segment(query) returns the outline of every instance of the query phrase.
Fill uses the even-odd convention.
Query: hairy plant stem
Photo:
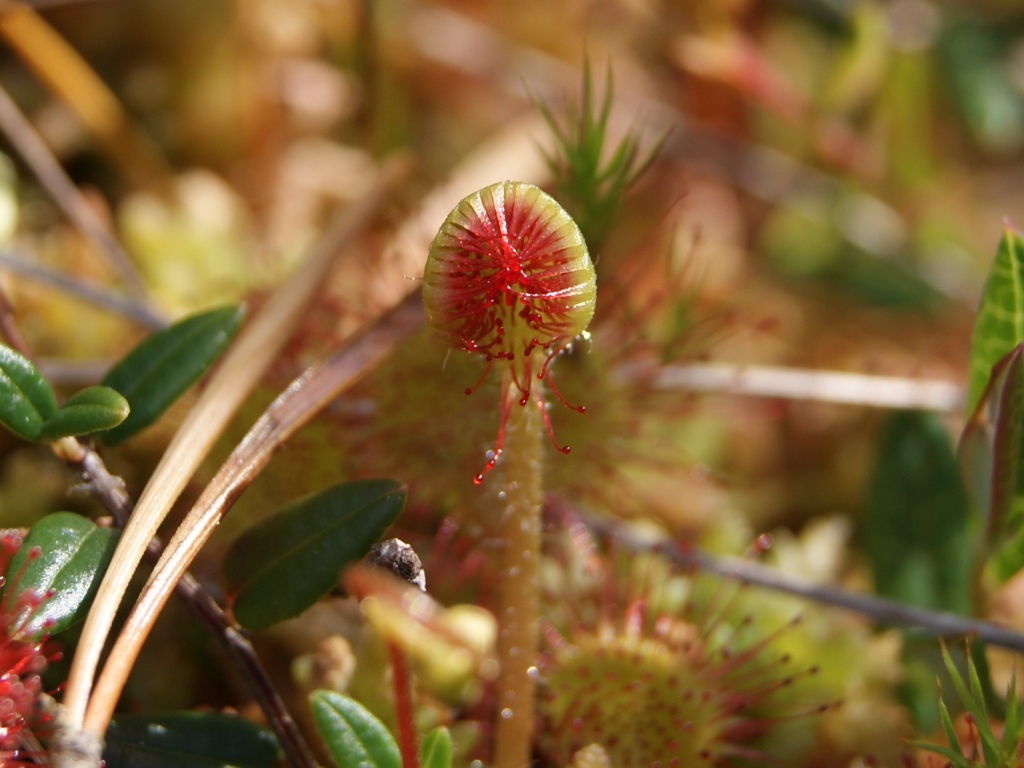
[[[543,428],[540,412],[533,401],[521,406],[517,403],[521,395],[513,380],[510,365],[504,373],[502,390],[505,400],[501,408],[509,410],[502,457],[495,469],[493,486],[499,518],[496,524],[496,535],[502,546],[501,561],[502,565],[498,616],[500,627],[497,645],[501,668],[496,706],[494,768],[524,768],[530,764],[534,718],[534,680],[538,641],[537,626],[539,611],[538,577],[541,537]]]

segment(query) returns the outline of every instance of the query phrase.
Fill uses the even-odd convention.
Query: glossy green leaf
[[[10,591],[20,594],[23,590],[33,589],[39,594],[52,593],[29,618],[26,629],[35,636],[46,633],[55,634],[84,618],[111,557],[118,538],[118,531],[100,527],[87,518],[70,512],[58,512],[46,516],[33,525],[7,569],[12,578],[5,583],[0,600],[11,600]]]
[[[341,484],[293,503],[249,529],[233,542],[222,563],[222,574],[235,618],[242,625],[251,628],[261,628],[296,615],[310,606],[335,586],[345,565],[362,558],[401,511],[405,498],[405,486],[390,480],[367,480]]]
[[[955,458],[944,430],[935,417],[924,413],[898,412],[889,417],[884,427],[867,499],[863,523],[863,545],[870,562],[877,594],[914,605],[966,614],[969,610],[971,559],[968,543],[969,514],[967,497],[960,481]]]
[[[93,386],[76,393],[61,405],[59,409],[44,422],[38,436],[38,440],[49,441],[72,435],[83,435],[110,428],[122,423],[129,415],[129,405],[127,400],[115,390],[104,386]]]
[[[420,762],[421,768],[451,768],[452,750],[452,742],[450,733],[447,728],[442,726],[434,729],[426,735],[420,746]]]
[[[215,713],[178,712],[155,716],[122,716],[112,723],[106,734],[106,743],[103,755],[107,768],[179,768],[186,766],[201,768],[274,768],[278,763],[278,745],[271,732],[239,717]]]
[[[965,413],[969,417],[974,411],[996,363],[1024,340],[1024,239],[1007,225],[985,285],[971,339],[968,382]]]
[[[104,443],[116,445],[152,423],[196,381],[225,348],[240,326],[244,315],[244,308],[236,305],[217,309],[183,319],[169,328],[147,337],[107,374],[102,383],[122,393],[131,406],[131,413],[121,424],[100,436]]]
[[[30,361],[10,348],[0,344],[0,422],[16,435],[28,440],[37,439],[44,422],[57,411],[55,395],[49,384]]]
[[[318,690],[310,694],[310,702],[316,726],[338,768],[401,768],[401,759],[395,740],[385,726],[359,703],[348,697],[332,691]]]

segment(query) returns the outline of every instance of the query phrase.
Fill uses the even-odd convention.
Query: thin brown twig
[[[693,547],[682,547],[673,542],[652,542],[650,538],[630,532],[620,525],[583,518],[588,527],[609,537],[619,544],[634,552],[657,552],[682,567],[693,567],[728,578],[789,594],[826,605],[858,612],[880,623],[916,629],[938,637],[967,636],[976,637],[988,644],[1024,653],[1024,634],[1003,628],[991,623],[950,613],[930,610],[871,595],[855,593],[832,586],[813,583],[748,560],[711,554]]]
[[[167,326],[166,321],[155,313],[145,304],[120,295],[97,285],[48,269],[37,263],[32,262],[8,249],[0,249],[0,267],[30,279],[53,287],[84,302],[121,315],[149,330],[158,330]]]
[[[148,292],[131,259],[94,212],[5,90],[0,85],[0,128],[49,194],[71,222],[107,260],[131,295],[143,302],[148,298]]]

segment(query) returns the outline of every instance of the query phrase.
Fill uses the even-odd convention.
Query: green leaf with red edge
[[[958,448],[958,461],[965,484],[982,524],[979,557],[986,557],[995,550],[992,565],[997,579],[1003,582],[1024,566],[1024,537],[1021,532],[1024,515],[1024,465],[1024,444],[1024,344],[1020,344],[995,364],[990,378],[962,432]]]
[[[393,736],[382,723],[354,699],[333,691],[320,690],[312,692],[309,698],[315,724],[338,768],[401,768],[401,757]]]
[[[0,422],[17,436],[27,440],[36,440],[46,420],[57,411],[56,399],[52,388],[31,361],[7,346],[0,344]]]
[[[990,378],[993,367],[1018,344],[1024,343],[1024,238],[1007,224],[984,288],[971,339],[965,416],[971,416]]]
[[[107,445],[117,444],[151,424],[179,397],[193,385],[225,348],[240,326],[245,313],[242,305],[233,305],[190,316],[146,338],[106,374],[101,384],[119,391],[131,405],[131,412],[122,423],[98,436]]]
[[[43,441],[51,441],[68,436],[83,435],[114,427],[123,422],[129,414],[129,405],[127,400],[115,390],[104,386],[93,386],[77,392],[60,406],[58,410],[44,422],[37,438]]]
[[[0,599],[6,602],[29,588],[39,595],[51,593],[28,618],[24,629],[31,635],[56,634],[84,618],[111,558],[118,539],[118,531],[98,526],[83,516],[69,512],[57,512],[44,517],[31,527],[21,547],[11,560]]]
[[[278,764],[278,744],[270,731],[240,717],[211,712],[173,712],[159,715],[119,716],[106,731],[103,757],[107,768],[179,768],[184,765],[193,768],[273,768]]]
[[[299,614],[336,586],[342,570],[348,564],[361,559],[400,513],[405,501],[405,486],[392,480],[365,480],[341,484],[294,502],[248,529],[232,543],[222,562],[222,577],[235,619],[243,626],[253,629],[262,628]]]

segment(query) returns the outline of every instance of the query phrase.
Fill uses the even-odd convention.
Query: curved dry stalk
[[[69,675],[64,702],[70,722],[79,726],[83,723],[93,677],[118,606],[144,552],[170,508],[227,423],[287,341],[338,255],[369,223],[375,211],[404,171],[404,162],[387,165],[372,192],[338,216],[304,262],[275,294],[231,347],[167,449],[142,494],[119,543],[85,623]]]

